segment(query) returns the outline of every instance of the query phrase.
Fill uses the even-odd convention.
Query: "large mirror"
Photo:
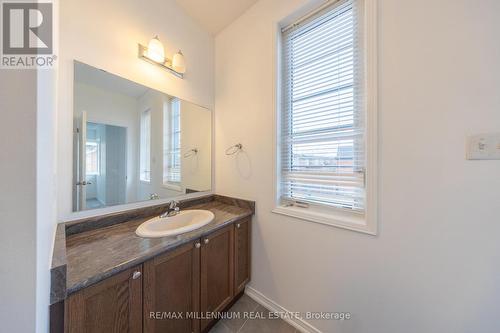
[[[74,61],[74,122],[73,211],[87,210],[141,201],[176,197],[190,193],[211,191],[211,162],[212,112],[205,108],[152,89],[80,62]]]

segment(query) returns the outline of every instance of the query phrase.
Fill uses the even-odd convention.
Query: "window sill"
[[[327,212],[314,209],[315,208],[309,208],[277,206],[271,211],[274,213],[296,218],[307,221],[350,230],[372,235],[376,235],[376,229],[370,226],[367,222],[363,214],[347,213],[339,211],[331,210]]]
[[[162,184],[162,187],[166,189],[172,190],[180,192],[182,192],[182,187],[179,185],[174,184],[170,184],[166,183],[168,184]]]

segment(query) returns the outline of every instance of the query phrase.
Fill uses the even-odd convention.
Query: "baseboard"
[[[245,290],[245,294],[246,294],[258,303],[267,309],[274,312],[280,312],[291,313],[293,312],[286,309],[264,295],[260,292],[250,286],[246,286]],[[299,318],[295,318],[291,316],[285,316],[284,320],[292,326],[301,332],[306,333],[322,333],[321,331],[305,321]]]

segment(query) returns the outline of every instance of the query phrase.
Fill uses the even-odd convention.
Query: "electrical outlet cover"
[[[467,138],[467,160],[500,160],[500,133],[486,133],[484,134],[472,135]]]

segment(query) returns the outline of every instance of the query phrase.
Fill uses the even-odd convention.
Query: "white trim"
[[[374,231],[369,227],[363,214],[358,214],[354,212],[345,212],[331,208],[320,209],[310,208],[304,208],[291,206],[287,207],[283,206],[277,206],[271,211],[274,213],[296,218],[329,226],[341,228],[349,230],[356,231],[372,235],[376,235],[376,230]]]
[[[273,100],[274,110],[272,118],[274,134],[273,139],[273,180],[274,200],[276,205],[279,201],[280,192],[278,187],[280,176],[280,170],[281,168],[279,155],[281,150],[281,127],[279,126],[281,119],[281,109],[282,105],[281,100],[282,92],[281,88],[282,80],[281,74],[282,56],[282,43],[283,43],[280,23],[275,25],[275,32],[273,40],[274,49],[273,52],[274,59],[273,63],[273,83],[274,87],[273,96]]]
[[[366,118],[366,148],[367,152],[366,163],[366,198],[364,219],[361,223],[355,213],[349,215],[331,208],[329,216],[321,209],[312,209],[305,211],[301,208],[280,206],[280,193],[279,189],[280,169],[279,161],[280,147],[280,130],[279,125],[281,110],[281,89],[280,85],[281,79],[281,49],[282,39],[281,26],[277,24],[274,39],[273,65],[274,81],[274,92],[273,96],[275,109],[273,116],[274,140],[273,145],[274,175],[274,191],[275,207],[272,212],[301,219],[303,220],[365,233],[376,236],[378,232],[378,204],[377,200],[378,188],[378,95],[378,60],[377,56],[378,34],[377,9],[378,0],[356,0],[362,3],[364,15],[363,30],[363,43],[366,96],[365,102]]]
[[[181,187],[180,182],[179,182],[175,184],[171,183],[163,183],[162,186],[163,188],[176,191],[182,192],[182,185]]]
[[[363,0],[364,4],[364,16],[365,14],[364,29],[365,64],[366,96],[366,107],[367,113],[366,118],[367,134],[366,132],[367,161],[365,178],[366,176],[366,222],[371,231],[376,235],[378,231],[378,133],[378,34],[378,18],[377,14],[378,0]]]
[[[302,16],[292,23],[289,24],[282,28],[281,27],[281,32],[285,32],[288,30],[301,24],[305,21],[317,14],[326,8],[333,5],[337,3],[342,0],[325,0],[325,1],[322,5],[315,9],[309,12]]]
[[[273,312],[292,314],[292,312],[283,307],[267,297],[260,292],[250,286],[246,286],[245,293],[255,301],[267,309]],[[322,333],[321,331],[302,319],[298,318],[295,316],[289,315],[291,316],[284,316],[283,320],[301,332],[306,333]]]

